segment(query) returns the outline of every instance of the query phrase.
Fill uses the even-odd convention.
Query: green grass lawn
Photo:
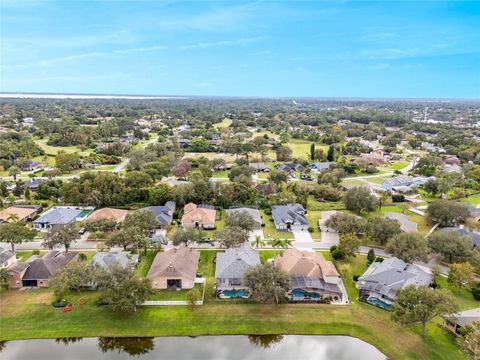
[[[305,160],[309,160],[310,158],[310,147],[313,142],[305,140],[299,139],[291,139],[288,144],[289,148],[292,150],[294,159],[295,158],[300,158]],[[322,149],[326,155],[328,149],[328,145],[324,145],[316,143],[315,145],[316,149]]]
[[[96,170],[110,171],[115,169],[118,166],[116,165],[103,165],[96,168]]]
[[[466,359],[456,346],[452,335],[438,326],[440,318],[428,325],[426,338],[421,339],[418,327],[409,328],[403,327],[391,320],[390,313],[373,306],[356,301],[357,292],[351,275],[363,272],[366,266],[366,256],[359,255],[349,260],[335,263],[341,270],[345,285],[351,300],[351,305],[344,306],[309,304],[259,305],[246,302],[219,301],[212,297],[206,297],[206,304],[193,309],[188,306],[160,307],[141,307],[133,314],[123,314],[95,305],[99,295],[96,291],[83,291],[69,293],[66,297],[73,305],[73,312],[65,313],[60,309],[53,308],[50,304],[54,299],[50,289],[41,289],[22,291],[8,291],[0,293],[0,339],[5,340],[28,338],[84,337],[105,336],[188,336],[232,334],[330,334],[354,336],[370,343],[378,348],[391,359]],[[202,251],[199,269],[207,278],[211,285],[214,275],[214,260],[216,251]],[[261,256],[263,261],[272,256],[274,251],[261,251]],[[464,293],[458,293],[458,300],[469,306]],[[327,260],[331,260],[328,252],[322,252]],[[85,305],[80,305],[79,299],[85,300]]]
[[[182,290],[155,290],[153,295],[148,299],[150,300],[165,301],[187,301],[187,293],[191,290],[189,289],[186,289]],[[194,287],[198,289],[202,294],[203,290],[203,284],[195,284],[195,286]]]
[[[374,177],[370,178],[364,179],[371,183],[378,184],[376,185],[381,185],[385,179],[385,177]]]
[[[229,172],[228,170],[223,170],[225,171],[217,171],[213,172],[212,177],[217,178],[228,178]]]
[[[65,146],[59,147],[55,146],[51,146],[47,144],[48,140],[47,138],[43,139],[38,139],[34,141],[45,151],[45,153],[49,156],[55,156],[60,151],[64,151],[67,153],[76,153],[80,155],[81,156],[87,156],[92,153],[93,153],[93,149],[87,149],[83,151],[77,146]]]
[[[480,194],[475,194],[461,200],[462,202],[466,202],[472,204],[470,205],[477,207],[475,206],[480,205]]]
[[[401,170],[405,168],[409,163],[410,162],[402,161],[398,161],[389,166],[390,169],[395,170]]]
[[[231,125],[232,121],[231,119],[226,118],[222,120],[222,122],[214,124],[214,126],[216,129],[221,128],[227,128]]]
[[[313,239],[321,239],[321,233],[318,228],[318,222],[321,218],[321,212],[319,211],[308,210],[306,216],[309,223],[309,226],[313,228],[315,230],[314,231],[311,235]]]
[[[265,214],[264,210],[260,210],[261,216],[262,216],[262,220],[265,226],[263,228],[263,232],[266,239],[280,238],[281,239],[294,239],[294,237],[292,233],[287,231],[278,231],[275,227],[273,220],[271,216]]]

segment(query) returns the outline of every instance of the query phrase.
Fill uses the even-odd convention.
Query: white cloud
[[[141,52],[153,51],[160,50],[164,50],[169,48],[167,46],[159,45],[154,45],[156,46],[143,47],[131,48],[123,49],[119,49],[114,51],[115,54],[125,54]]]
[[[243,38],[232,40],[228,40],[213,42],[201,42],[196,44],[184,45],[179,48],[184,50],[189,49],[208,48],[215,47],[228,46],[245,45],[254,42],[264,40],[270,38],[267,36],[256,36],[258,37],[247,38]]]

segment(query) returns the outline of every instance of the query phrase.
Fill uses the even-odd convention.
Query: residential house
[[[26,183],[25,184],[25,185],[30,191],[35,192],[37,191],[38,187],[42,184],[47,182],[49,180],[42,178],[33,178],[30,182]]]
[[[475,207],[473,206],[469,203],[464,203],[465,207],[467,207],[468,211],[469,212],[468,217],[477,222],[480,220],[480,208]]]
[[[173,201],[168,201],[162,206],[154,206],[146,207],[141,210],[148,211],[152,212],[155,216],[158,222],[158,226],[160,229],[164,229],[171,224],[176,207],[176,203]]]
[[[27,260],[27,262],[18,262],[10,268],[12,275],[9,285],[10,288],[35,287],[48,287],[49,280],[56,272],[64,269],[72,260],[76,258],[78,254],[74,252],[62,252],[55,250],[51,250],[42,256],[38,255],[34,255]]]
[[[395,220],[400,224],[400,227],[402,231],[411,233],[412,232],[416,232],[417,230],[417,223],[411,220],[410,220],[408,216],[404,214],[395,212],[387,212],[386,214],[385,212],[385,217]]]
[[[36,229],[42,231],[47,231],[58,225],[69,225],[73,224],[77,221],[82,221],[86,219],[94,209],[93,207],[84,207],[62,206],[56,206],[48,210],[44,213],[37,219],[33,221],[33,224]]]
[[[447,165],[451,165],[449,166],[456,165],[460,165],[460,161],[456,155],[446,155],[444,158],[444,163]]]
[[[285,164],[278,164],[274,166],[279,170],[287,172],[291,174],[297,172],[303,172],[305,171],[305,167],[301,164],[292,163],[289,163]]]
[[[227,214],[229,215],[237,213],[245,213],[251,216],[252,218],[255,222],[256,228],[260,228],[263,224],[262,220],[261,215],[258,209],[254,207],[242,206],[233,206],[227,210]]]
[[[197,269],[200,256],[198,251],[185,247],[178,247],[157,253],[146,278],[151,280],[153,289],[190,289],[194,287]]]
[[[432,281],[433,275],[416,265],[407,263],[402,260],[395,257],[384,259],[384,262],[373,262],[368,268],[363,275],[359,277],[357,285],[359,289],[359,299],[380,307],[384,309],[390,309],[393,305],[395,301],[397,291],[409,285],[421,286],[422,285],[429,285]]]
[[[399,175],[394,177],[385,179],[380,186],[383,190],[402,192],[411,191],[415,187],[423,186],[430,178],[425,177],[421,176],[414,177],[410,176]]]
[[[39,161],[29,159],[26,163],[21,166],[21,170],[24,171],[34,171],[42,169],[43,167],[42,163]]]
[[[34,217],[36,215],[42,211],[42,207],[39,205],[14,205],[1,211],[0,212],[0,223],[23,221],[31,221]],[[15,221],[11,220],[15,218]]]
[[[217,253],[216,260],[216,270],[215,274],[217,291],[220,298],[241,297],[248,297],[249,295],[248,289],[246,289],[243,283],[243,279],[246,272],[251,268],[260,264],[260,257],[258,251],[247,245],[245,245],[240,247],[227,249],[226,251]]]
[[[329,168],[336,163],[333,162],[313,162],[310,164],[311,170],[312,172],[319,173],[329,169]]]
[[[385,154],[383,150],[379,149],[378,149],[368,153],[364,153],[360,154],[360,158],[363,158],[367,160],[369,164],[374,166],[378,166],[384,163],[385,161]]]
[[[470,238],[472,242],[472,248],[476,248],[479,247],[480,249],[480,233],[475,231],[472,231],[462,227],[446,227],[441,229],[441,231],[447,232],[451,232],[453,231],[457,232],[462,235]]]
[[[461,335],[462,327],[476,322],[480,321],[480,306],[479,308],[475,308],[463,311],[460,312],[444,319],[444,326],[455,335]]]
[[[271,167],[265,164],[261,163],[251,163],[249,164],[250,168],[254,169],[257,173],[260,172],[269,172],[271,171]]]
[[[291,300],[298,301],[308,300],[309,301],[317,301],[329,299],[334,302],[341,302],[346,295],[342,289],[343,287],[341,278],[335,267],[331,261],[326,261],[321,253],[308,251],[301,251],[297,249],[287,249],[282,255],[274,257],[274,263],[289,275],[291,280],[291,287],[287,295]]]
[[[115,252],[113,251],[108,252],[96,252],[89,264],[91,266],[96,265],[108,269],[115,265],[125,268],[131,265],[137,265],[139,257],[138,254],[132,254],[131,252],[123,251]]]
[[[184,213],[182,217],[181,222],[182,226],[192,226],[204,229],[215,229],[216,211],[214,207],[210,205],[204,204],[197,205],[193,203],[189,203],[184,206]]]
[[[0,269],[9,267],[16,263],[17,261],[15,252],[0,247]]]
[[[461,166],[457,165],[451,165],[445,164],[445,165],[442,170],[443,173],[455,173],[462,174],[463,172],[463,170]]]
[[[421,148],[426,151],[431,152],[445,153],[445,149],[442,147],[436,146],[435,144],[428,142],[422,142],[421,144]]]
[[[111,208],[105,208],[97,209],[90,214],[86,220],[88,222],[89,222],[101,219],[112,219],[119,223],[123,222],[128,212],[127,210]]]
[[[272,206],[272,217],[274,221],[275,226],[277,230],[296,231],[307,231],[309,226],[308,221],[305,215],[306,213],[304,207],[300,204],[288,204],[286,205],[278,205]]]

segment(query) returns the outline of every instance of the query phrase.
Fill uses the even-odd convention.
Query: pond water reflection
[[[79,360],[131,359],[154,360],[166,359],[185,360],[189,359],[202,360],[288,360],[292,359],[313,360],[322,360],[331,359],[340,360],[355,359],[382,360],[387,358],[371,345],[356,338],[341,336],[266,335],[266,336],[252,335],[248,336],[210,336],[200,337],[116,338],[110,337],[88,338],[74,338],[27,340],[3,342],[0,356],[1,360],[54,360],[58,359]]]

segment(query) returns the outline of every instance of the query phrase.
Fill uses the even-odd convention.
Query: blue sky
[[[0,91],[204,95],[239,96],[414,97],[480,98],[480,1],[418,1],[396,2],[337,1],[333,2],[313,1],[202,2],[158,1],[56,1],[0,0]]]

